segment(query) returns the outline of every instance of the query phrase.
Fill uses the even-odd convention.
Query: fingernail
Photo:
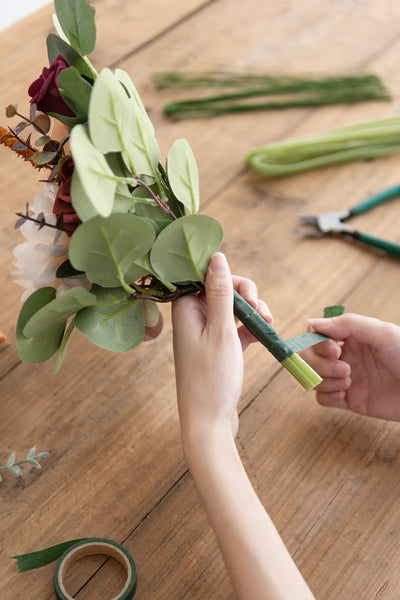
[[[310,326],[316,328],[314,329],[318,329],[318,327],[324,327],[329,326],[331,322],[331,318],[312,318],[308,320]]]
[[[209,269],[214,272],[229,272],[229,267],[226,258],[224,254],[220,252],[217,252],[211,257],[209,265]]]

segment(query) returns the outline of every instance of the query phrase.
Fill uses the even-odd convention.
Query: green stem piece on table
[[[400,152],[400,116],[378,120],[315,134],[276,142],[250,150],[246,155],[246,163],[262,175],[269,177],[285,176],[330,165],[365,159],[370,159]]]

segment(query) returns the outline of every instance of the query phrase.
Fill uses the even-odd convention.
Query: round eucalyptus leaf
[[[75,268],[86,272],[87,279],[104,287],[117,287],[124,283],[134,282],[143,275],[143,268],[136,264],[143,256],[149,252],[155,238],[154,228],[146,220],[129,213],[114,213],[107,218],[97,216],[81,224],[72,235],[69,250],[69,259]]]
[[[28,337],[36,337],[62,325],[64,326],[69,317],[96,300],[95,296],[82,287],[78,286],[72,288],[60,296],[53,299],[37,311],[29,320],[24,327],[23,334]]]
[[[124,352],[132,349],[143,341],[145,326],[143,312],[143,305],[142,300],[128,301],[126,291],[121,288],[111,288],[105,289],[98,286],[93,286],[92,290],[96,295],[97,303],[79,312],[74,319],[75,326],[94,344],[104,349],[119,352]]]
[[[43,307],[55,299],[56,290],[53,287],[46,287],[37,290],[26,300],[20,312],[16,330],[16,344],[19,356],[24,363],[35,364],[43,362],[49,359],[57,350],[62,340],[65,327],[65,321],[61,324],[42,334],[34,337],[27,337],[23,332],[26,325],[33,316]]]
[[[161,231],[154,244],[150,256],[150,260],[153,268],[160,277],[173,283],[197,281],[203,282],[210,258],[220,247],[223,237],[223,228],[217,220],[207,215],[194,214],[185,216],[174,221]]]

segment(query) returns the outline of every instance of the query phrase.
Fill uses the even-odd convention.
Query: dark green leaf
[[[25,326],[34,314],[49,303],[55,299],[55,288],[46,287],[40,289],[35,292],[27,299],[22,308],[18,320],[16,334],[16,343],[20,359],[24,362],[32,364],[43,362],[49,359],[55,353],[61,342],[63,335],[65,323],[58,325],[45,333],[35,337],[26,337],[23,332]]]
[[[84,273],[83,271],[79,271],[74,268],[68,259],[66,261],[61,264],[58,268],[56,272],[56,277],[59,278],[70,278],[79,277],[85,274]]]
[[[342,315],[345,311],[345,307],[341,305],[333,305],[324,308],[324,318],[327,318],[334,317]]]
[[[80,54],[84,56],[89,54],[94,50],[96,38],[95,15],[95,11],[86,0],[54,0],[54,4],[57,17],[64,33],[73,48]]]
[[[60,72],[57,79],[60,94],[66,103],[72,110],[82,123],[86,122],[88,117],[89,103],[92,87],[85,79],[81,77],[78,70],[74,67],[69,67]]]
[[[52,117],[56,119],[70,128],[74,127],[76,125],[81,123],[81,120],[77,117],[70,117],[62,115],[58,113],[52,112],[48,112],[47,114]]]
[[[50,64],[56,59],[58,55],[62,55],[69,64],[69,65],[77,68],[80,74],[91,79],[93,78],[93,74],[85,61],[79,53],[63,40],[55,34],[49,34],[46,39],[49,62]]]

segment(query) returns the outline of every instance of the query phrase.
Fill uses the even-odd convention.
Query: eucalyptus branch
[[[162,200],[160,196],[154,193],[151,189],[144,181],[139,178],[136,178],[136,180],[137,184],[147,190],[160,209],[164,212],[169,215],[175,220],[177,219],[176,215],[174,214],[166,202]]]
[[[44,130],[40,125],[40,119],[45,120],[46,124],[51,122],[48,115],[43,114],[36,118],[36,104],[31,104],[31,113],[30,118],[23,115],[17,111],[17,105],[9,104],[6,109],[6,115],[9,119],[14,116],[19,116],[24,121],[28,124],[31,125],[38,131],[44,135],[47,135],[48,129]]]
[[[36,455],[36,449],[34,445],[29,451],[25,459],[20,461],[16,462],[16,453],[12,452],[8,460],[6,465],[0,466],[0,470],[8,470],[17,476],[22,476],[22,471],[20,465],[28,463],[37,468],[42,468],[38,461],[47,457],[49,453],[47,452],[42,452]],[[2,477],[0,474],[0,482],[2,481]]]
[[[44,217],[43,213],[40,213],[37,218],[31,217],[28,213],[29,206],[27,203],[26,208],[26,213],[16,213],[16,217],[17,216],[21,218],[15,223],[15,228],[18,228],[27,220],[38,224],[39,228],[40,229],[46,226],[55,229],[61,233],[62,232],[73,234],[73,230],[65,228],[61,225],[62,219],[63,214],[61,213],[57,220],[55,225],[47,222]]]
[[[10,127],[9,126],[9,130],[12,135],[12,137],[16,139],[28,149],[35,153],[38,150],[32,146],[31,145],[29,140],[30,136],[30,134],[26,141],[22,139],[17,132]]]

